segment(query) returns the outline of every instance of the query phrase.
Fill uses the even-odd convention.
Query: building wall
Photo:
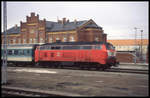
[[[70,31],[66,31],[54,32],[47,32],[47,38],[48,40],[45,42],[48,43],[56,42],[56,40],[60,40],[62,42],[74,42],[78,41],[78,39],[77,32],[74,30]]]
[[[78,36],[78,41],[84,41],[82,42],[90,41],[88,42],[97,41],[101,41],[106,42],[106,40],[105,39],[107,38],[103,38],[107,36],[103,36],[104,34],[103,35],[103,30],[98,29],[94,28],[83,28],[79,30],[77,30]]]
[[[28,43],[30,44],[35,43],[45,43],[45,32],[46,34],[45,29],[45,24],[46,20],[45,19],[43,20],[39,20],[39,16],[37,15],[36,17],[34,13],[31,13],[31,17],[28,17],[28,15],[26,21],[28,22],[20,22],[21,26],[21,33],[22,31],[21,36],[21,43],[25,44]]]

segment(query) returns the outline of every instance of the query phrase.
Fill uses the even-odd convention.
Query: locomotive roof
[[[57,42],[53,43],[47,43],[42,45],[88,45],[101,44],[109,44],[111,43],[101,42]]]

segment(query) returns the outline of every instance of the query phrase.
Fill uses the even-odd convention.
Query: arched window
[[[40,38],[40,43],[44,42],[43,41],[43,38]]]
[[[95,37],[95,41],[99,41],[99,38],[97,37]]]
[[[74,36],[71,36],[70,38],[70,42],[75,42],[75,40]]]
[[[64,37],[63,40],[63,42],[67,42],[67,37]]]
[[[49,37],[49,43],[52,43],[53,42],[53,38],[51,37]]]

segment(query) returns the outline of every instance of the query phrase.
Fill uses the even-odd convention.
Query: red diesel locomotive
[[[35,52],[35,62],[37,65],[42,63],[43,66],[45,64],[51,66],[53,65],[58,66],[60,65],[61,67],[68,62],[69,66],[72,62],[73,64],[73,66],[77,66],[82,68],[85,67],[92,68],[90,67],[103,68],[109,68],[116,65],[115,50],[112,44],[108,43],[98,42],[61,42],[57,43],[45,44],[37,46]]]

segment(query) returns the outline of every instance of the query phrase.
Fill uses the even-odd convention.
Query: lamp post
[[[143,60],[143,56],[142,49],[142,43],[143,45],[142,40],[142,36],[143,30],[141,30],[141,60]]]
[[[1,84],[6,84],[7,82],[7,31],[6,33],[7,27],[7,6],[5,0],[3,3],[4,10],[3,8],[3,25],[4,33],[4,37],[3,50],[3,55],[2,53],[3,56],[2,69],[1,68],[2,72],[2,77]]]
[[[140,29],[135,27],[134,30],[135,28],[135,57],[134,62],[136,65],[136,52],[137,54],[136,42],[137,30],[138,29]]]

